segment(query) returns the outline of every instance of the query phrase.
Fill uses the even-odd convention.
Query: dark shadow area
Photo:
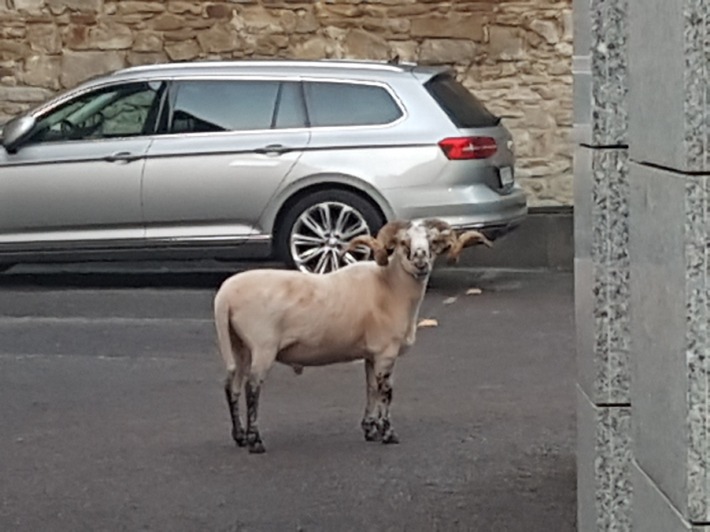
[[[218,263],[206,267],[188,262],[171,263],[165,262],[152,267],[133,263],[118,263],[107,265],[103,263],[86,263],[67,265],[56,264],[46,265],[20,265],[0,274],[0,289],[5,287],[29,289],[36,288],[164,288],[202,289],[216,287],[228,277],[238,272],[255,268],[283,268],[281,264],[269,263]]]
[[[230,271],[222,272],[191,272],[169,273],[63,273],[4,275],[0,277],[0,287],[27,288],[186,288],[203,289],[217,286],[225,279],[234,272]]]

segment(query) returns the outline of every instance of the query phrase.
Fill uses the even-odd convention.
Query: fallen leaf
[[[444,305],[449,305],[457,301],[457,297],[450,297],[446,299],[443,302]]]
[[[471,288],[466,291],[466,295],[478,295],[482,294],[482,290],[479,288]]]
[[[437,327],[438,325],[438,320],[434,319],[423,319],[418,323],[418,327]]]

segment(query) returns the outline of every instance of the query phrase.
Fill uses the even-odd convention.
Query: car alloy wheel
[[[290,252],[296,267],[302,271],[322,274],[337,270],[346,265],[368,259],[371,251],[364,247],[359,247],[353,251],[342,253],[348,242],[356,236],[370,234],[369,227],[362,213],[347,204],[335,201],[325,201],[311,206],[298,216],[291,231],[289,240]]]

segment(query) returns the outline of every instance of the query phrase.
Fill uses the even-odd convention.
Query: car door
[[[219,79],[191,79],[175,80],[170,90],[167,134],[157,138],[150,148],[144,174],[143,195],[147,239],[152,245],[166,239],[172,244],[193,243],[202,239],[239,242],[261,231],[255,226],[269,200],[300,157],[309,140],[301,88],[297,81],[223,78]]]
[[[67,100],[39,116],[33,133],[14,154],[0,148],[0,248],[35,249],[101,247],[115,245],[119,242],[140,243],[145,235],[140,194],[142,172],[164,86],[162,82],[114,84],[85,92]]]

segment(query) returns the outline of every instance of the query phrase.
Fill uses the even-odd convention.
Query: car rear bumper
[[[526,217],[528,213],[527,199],[524,191],[517,184],[508,194],[500,194],[483,184],[477,184],[464,187],[431,188],[427,187],[387,190],[388,199],[393,207],[396,218],[411,219],[438,218],[448,223],[457,229],[479,229],[490,239],[498,238],[516,228]]]

